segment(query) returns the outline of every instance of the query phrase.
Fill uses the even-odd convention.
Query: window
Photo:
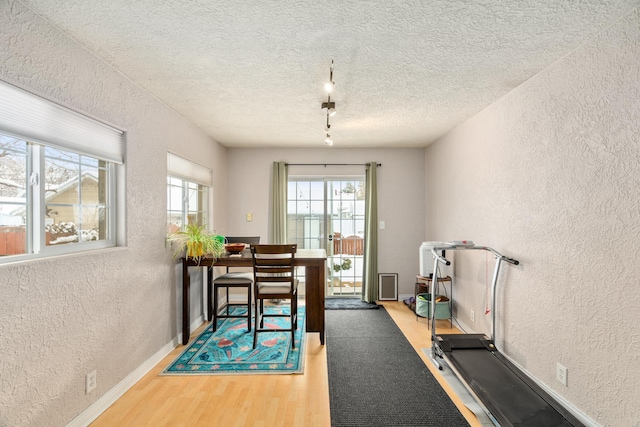
[[[0,263],[23,259],[115,246],[116,236],[116,173],[123,163],[124,143],[123,132],[8,84],[0,81]]]
[[[187,224],[195,224],[199,226],[209,226],[210,198],[210,192],[212,184],[212,171],[204,167],[172,153],[167,153],[167,234],[172,233],[181,229]]]
[[[0,251],[1,261],[6,261],[20,255],[55,254],[85,250],[114,245],[114,217],[113,164],[97,158],[32,142],[0,133],[0,169],[2,173],[0,180]]]
[[[181,229],[187,224],[195,224],[201,226],[207,226],[208,210],[208,187],[201,184],[169,176],[167,179],[167,220],[168,222],[167,233],[170,234]]]
[[[365,177],[340,178],[336,177],[317,178],[289,177],[287,196],[287,238],[290,243],[296,243],[303,248],[326,248],[328,270],[326,296],[349,296],[361,294],[362,286],[365,227]]]

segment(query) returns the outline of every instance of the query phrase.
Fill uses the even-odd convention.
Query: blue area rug
[[[291,334],[287,332],[259,333],[256,349],[253,349],[253,330],[248,333],[246,319],[224,319],[220,322],[217,330],[214,334],[210,325],[160,374],[165,375],[220,375],[243,374],[302,374],[304,369],[305,319],[305,306],[298,306],[298,323],[295,335],[295,349],[291,349]],[[289,326],[289,318],[265,317],[265,327],[276,329]],[[289,307],[265,307],[266,313],[289,313]],[[246,312],[246,307],[232,307],[234,314]]]

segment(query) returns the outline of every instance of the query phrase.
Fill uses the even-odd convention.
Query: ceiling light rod
[[[331,93],[335,85],[335,84],[333,81],[333,68],[334,62],[332,59],[330,69],[330,76],[329,80],[325,85],[325,90],[329,93]]]

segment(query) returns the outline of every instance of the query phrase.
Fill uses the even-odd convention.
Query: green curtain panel
[[[270,243],[275,244],[283,244],[287,243],[286,227],[287,225],[287,195],[288,179],[286,162],[274,162],[272,170],[272,189],[271,210],[270,235]]]
[[[364,262],[363,274],[362,299],[367,302],[376,302],[378,298],[377,266],[378,252],[378,247],[377,243],[378,239],[377,230],[378,217],[377,210],[377,180],[376,176],[377,170],[377,162],[367,163],[366,172],[365,222]]]

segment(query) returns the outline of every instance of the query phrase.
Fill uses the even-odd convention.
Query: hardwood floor
[[[91,427],[116,426],[251,426],[295,426],[330,427],[330,416],[326,352],[324,346],[320,345],[318,334],[308,334],[306,348],[305,371],[303,375],[260,375],[198,376],[190,377],[158,375],[183,349],[183,345],[178,347],[97,419],[92,423]],[[401,302],[381,302],[428,367],[444,388],[472,427],[480,425],[472,414],[442,380],[439,373],[428,360],[422,349],[430,346],[430,336],[425,319],[416,320],[415,315]],[[439,320],[438,331],[450,333],[448,320]],[[206,324],[192,334],[197,335]]]

